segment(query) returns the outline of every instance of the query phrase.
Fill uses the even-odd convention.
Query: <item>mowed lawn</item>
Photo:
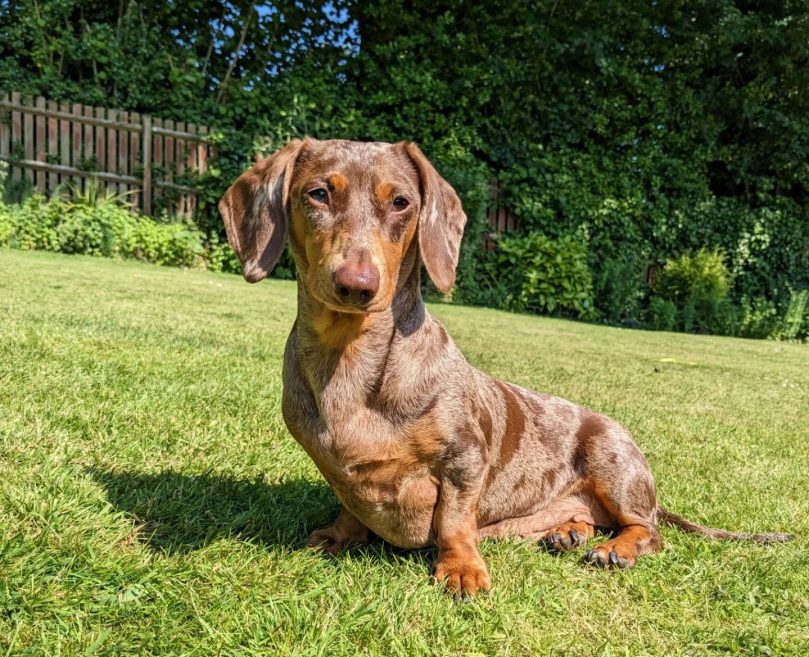
[[[238,277],[89,258],[0,250],[0,655],[497,655],[809,655],[809,346],[617,329],[450,305],[430,305],[472,363],[499,377],[562,396],[614,416],[632,431],[656,472],[661,503],[700,522],[741,530],[787,530],[797,535],[791,544],[771,546],[716,542],[664,528],[664,552],[642,559],[633,571],[610,572],[584,566],[579,553],[556,556],[529,542],[485,542],[481,548],[494,580],[491,595],[459,603],[429,581],[435,551],[402,552],[380,542],[328,559],[303,548],[308,532],[332,520],[338,505],[317,471],[283,426],[280,409],[282,352],[295,312],[295,283],[270,281],[251,287]]]

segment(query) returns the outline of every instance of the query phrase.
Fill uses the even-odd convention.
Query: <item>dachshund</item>
[[[631,568],[640,555],[661,550],[660,522],[715,538],[769,542],[789,540],[787,534],[741,534],[700,526],[659,507],[651,468],[626,429],[608,417],[565,400],[494,379],[471,366],[422,301],[421,264],[438,290],[445,293],[453,286],[466,217],[459,197],[414,143],[374,143],[308,139],[292,141],[244,173],[230,186],[219,205],[230,243],[241,262],[245,279],[254,283],[268,276],[288,242],[297,270],[297,316],[287,341],[283,365],[283,415],[288,429],[318,467],[343,507],[333,525],[312,532],[307,544],[331,553],[367,541],[372,533],[402,549],[437,545],[434,576],[452,592],[472,594],[490,589],[490,575],[478,548],[481,538],[516,536],[541,541],[563,552],[584,546],[600,527],[612,530],[613,536],[589,549],[583,558],[594,565]]]

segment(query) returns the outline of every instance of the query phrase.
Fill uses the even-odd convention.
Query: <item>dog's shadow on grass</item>
[[[215,474],[188,475],[172,471],[145,473],[91,468],[88,473],[105,489],[108,500],[114,508],[130,517],[137,527],[139,540],[155,552],[178,554],[191,552],[222,538],[253,543],[272,548],[304,549],[309,532],[332,523],[339,510],[339,504],[325,483],[296,478],[276,483],[267,483],[261,478],[243,479]],[[399,550],[376,539],[369,544],[353,549],[364,558],[386,561],[402,557],[429,565],[433,557],[431,550],[409,551]]]

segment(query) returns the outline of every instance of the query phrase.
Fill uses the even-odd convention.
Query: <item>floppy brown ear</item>
[[[242,263],[244,277],[248,282],[255,283],[265,278],[275,265],[283,252],[288,228],[287,208],[292,169],[303,144],[302,140],[293,140],[271,156],[259,162],[239,177],[227,191],[219,203],[218,208],[223,218],[229,242]]]
[[[422,201],[418,229],[418,237],[421,256],[430,277],[437,289],[443,293],[448,293],[455,281],[455,274],[466,217],[459,198],[455,191],[439,174],[417,146],[413,143],[405,143],[405,150],[417,168],[420,177]]]

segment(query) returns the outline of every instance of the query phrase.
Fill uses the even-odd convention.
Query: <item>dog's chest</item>
[[[335,404],[325,395],[317,404],[314,399],[297,399],[293,410],[284,413],[290,431],[311,457],[343,505],[374,532],[389,542],[402,547],[419,547],[432,543],[432,516],[438,496],[438,485],[430,471],[429,463],[414,445],[409,429],[398,426],[382,415],[361,405]],[[292,405],[287,401],[285,410]]]

